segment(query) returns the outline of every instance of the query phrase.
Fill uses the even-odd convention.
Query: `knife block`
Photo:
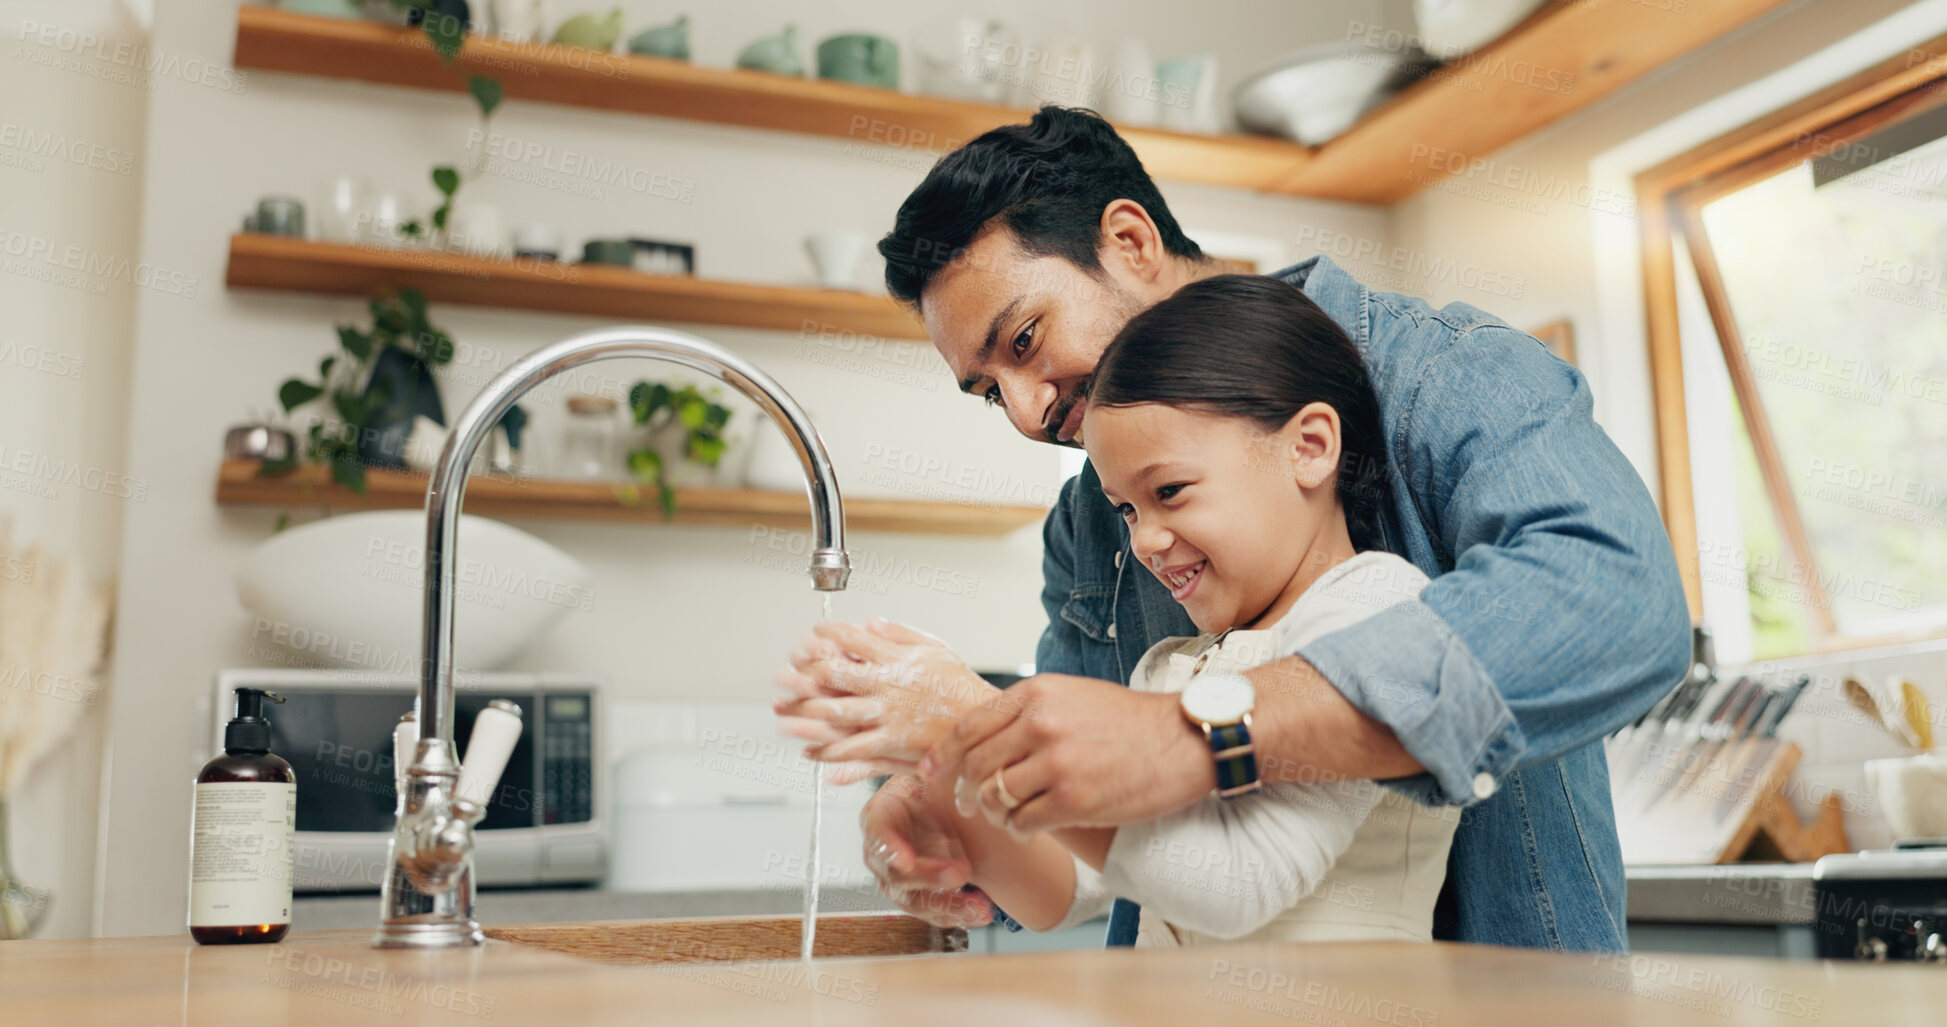
[[[1837,795],[1823,796],[1817,816],[1808,824],[1799,819],[1786,792],[1802,753],[1794,743],[1778,739],[1749,739],[1725,745],[1721,750],[1686,767],[1686,755],[1695,753],[1694,745],[1672,752],[1665,758],[1639,762],[1628,775],[1612,777],[1612,794],[1624,862],[1628,865],[1685,865],[1748,862],[1809,862],[1829,854],[1850,851]],[[1656,795],[1666,781],[1672,786]]]

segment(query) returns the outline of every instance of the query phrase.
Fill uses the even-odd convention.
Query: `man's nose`
[[[1052,386],[1044,388],[1038,383],[1019,378],[1003,378],[998,383],[1011,422],[1021,434],[1038,441],[1046,441],[1048,428],[1044,421],[1052,406],[1053,392]]]

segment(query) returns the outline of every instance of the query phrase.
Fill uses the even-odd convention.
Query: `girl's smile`
[[[1154,403],[1110,407],[1090,405],[1082,438],[1108,497],[1129,526],[1130,549],[1184,607],[1200,631],[1275,622],[1324,570],[1353,554],[1334,488],[1338,443],[1337,415],[1325,404],[1308,404],[1278,430],[1267,430],[1249,419]]]

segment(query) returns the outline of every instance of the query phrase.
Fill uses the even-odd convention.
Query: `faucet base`
[[[486,938],[478,923],[470,918],[449,914],[427,913],[383,922],[374,936],[373,945],[378,948],[441,948],[484,944]]]

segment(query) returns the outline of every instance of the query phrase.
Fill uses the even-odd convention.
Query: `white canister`
[[[1947,750],[1938,749],[1916,756],[1866,761],[1864,770],[1876,804],[1897,839],[1947,837]]]
[[[1112,121],[1120,125],[1143,127],[1154,126],[1158,122],[1161,91],[1156,64],[1142,40],[1129,36],[1118,48],[1114,62],[1103,79],[1103,113]]]

